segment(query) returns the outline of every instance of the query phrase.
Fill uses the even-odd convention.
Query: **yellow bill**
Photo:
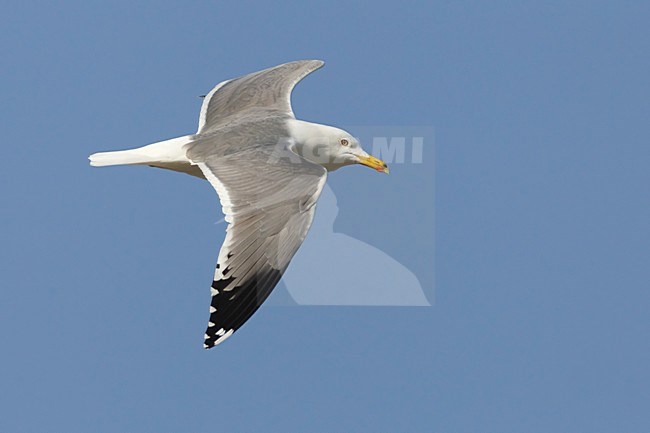
[[[367,156],[358,156],[359,163],[374,169],[379,172],[382,172],[387,174],[389,173],[389,169],[386,163],[379,159],[369,155]]]

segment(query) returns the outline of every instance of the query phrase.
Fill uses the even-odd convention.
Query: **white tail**
[[[119,151],[95,153],[89,157],[90,164],[97,167],[119,165],[146,165],[186,173],[201,178],[205,178],[199,167],[193,165],[186,155],[185,146],[192,141],[191,136],[183,136],[134,149]]]
[[[144,165],[152,165],[165,168],[166,165],[191,164],[185,154],[184,146],[191,141],[190,136],[185,136],[151,144],[140,148],[127,150],[95,153],[89,157],[91,166],[133,165],[141,164]]]
[[[90,165],[99,167],[104,166],[120,165],[139,164],[143,164],[151,160],[145,155],[140,153],[138,148],[130,150],[95,153],[89,157]]]

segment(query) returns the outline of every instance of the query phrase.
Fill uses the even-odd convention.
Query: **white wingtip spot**
[[[216,308],[215,308],[212,306],[210,306],[210,312],[211,314],[215,312],[216,312]]]
[[[220,293],[219,292],[217,289],[211,288],[211,296],[215,296]]]
[[[210,338],[210,336],[206,334],[204,334],[204,340],[206,340]]]
[[[209,322],[208,327],[210,327],[210,328],[215,326],[216,325],[212,322]]]
[[[218,339],[216,340],[214,344],[215,346],[226,340],[227,338],[231,336],[234,331],[234,329],[231,329],[224,334]]]

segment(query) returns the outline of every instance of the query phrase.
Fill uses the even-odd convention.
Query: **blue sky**
[[[397,431],[430,432],[647,432],[650,382],[648,332],[650,229],[648,118],[650,113],[649,7],[643,2],[341,2],[111,2],[2,2],[1,13],[3,162],[1,171],[3,288],[0,292],[0,386],[0,432],[22,432]],[[95,151],[133,147],[195,131],[201,95],[221,80],[302,57],[325,59],[326,67],[300,85],[293,98],[300,118],[344,126],[429,126],[435,129],[435,164],[401,165],[386,176],[350,166],[329,177],[340,208],[334,229],[388,252],[436,289],[433,307],[264,307],[233,338],[215,350],[203,351],[201,338],[207,317],[208,284],[223,234],[216,198],[210,186],[190,177],[144,168],[91,169],[85,157]],[[435,229],[435,258],[420,241]]]

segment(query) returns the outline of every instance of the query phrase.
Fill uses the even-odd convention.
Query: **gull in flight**
[[[323,66],[324,62],[317,60],[291,62],[220,83],[203,98],[197,133],[128,150],[96,153],[89,157],[91,166],[132,165],[146,165],[185,173],[208,180],[218,194],[227,225],[225,240],[219,253],[211,290],[210,319],[204,337],[204,347],[208,349],[224,341],[245,323],[266,299],[279,280],[306,236],[313,219],[317,201],[329,172],[346,165],[361,164],[388,174],[388,165],[364,151],[352,135],[338,128],[295,119],[290,100],[292,89],[304,77]]]

